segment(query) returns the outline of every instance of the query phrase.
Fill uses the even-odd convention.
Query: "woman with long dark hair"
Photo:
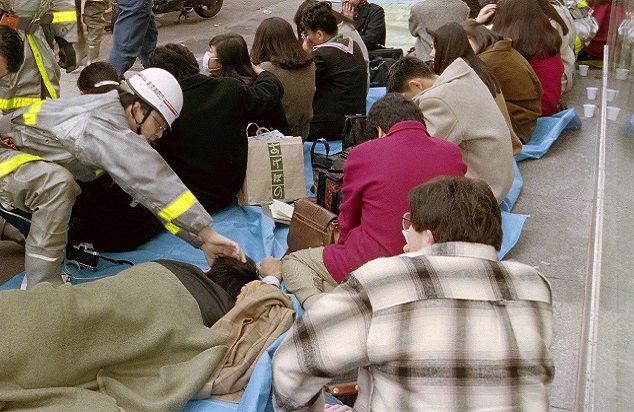
[[[256,31],[251,53],[251,62],[259,67],[276,75],[284,87],[284,95],[282,99],[282,105],[289,125],[290,133],[294,136],[301,136],[304,140],[308,136],[311,120],[313,115],[312,102],[315,91],[315,66],[312,55],[306,52],[298,42],[291,25],[284,19],[277,17],[272,17],[263,20]]]
[[[562,93],[562,85],[561,80],[564,73],[564,67],[561,56],[560,49],[563,40],[558,31],[552,25],[549,19],[536,0],[499,0],[493,21],[492,30],[504,37],[512,40],[513,48],[519,52],[529,63],[539,78],[542,86],[543,92],[541,100],[542,106],[542,116],[549,116],[560,111],[559,102]]]
[[[501,87],[500,83],[493,72],[476,56],[469,42],[466,32],[459,23],[450,23],[440,27],[437,31],[428,30],[433,40],[431,56],[435,73],[439,75],[443,73],[456,59],[461,58],[472,68],[488,89],[505,119],[508,126],[514,154],[521,151],[522,143],[514,132]]]
[[[470,44],[477,56],[495,75],[500,84],[514,131],[523,142],[529,141],[536,126],[536,120],[541,114],[541,101],[542,87],[539,79],[530,65],[512,46],[512,41],[488,29],[483,25],[473,20],[468,20],[461,24],[467,35]]]
[[[236,33],[229,32],[215,36],[209,41],[208,62],[207,68],[212,77],[228,77],[237,79],[248,87],[252,86],[260,80],[275,78],[281,89],[282,85],[274,74],[267,72],[251,63],[246,42],[242,36]],[[281,101],[273,109],[261,115],[254,116],[248,120],[255,123],[259,126],[277,130],[286,135],[290,132],[288,124]]]

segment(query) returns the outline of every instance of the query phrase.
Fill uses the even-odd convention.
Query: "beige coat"
[[[293,324],[294,312],[291,298],[277,287],[258,281],[253,281],[246,285],[239,296],[234,307],[230,311],[211,327],[211,330],[223,336],[229,348],[216,369],[195,397],[201,399],[210,397],[234,403],[239,403],[253,371],[256,362],[264,351]]]
[[[466,176],[481,179],[489,184],[498,202],[503,202],[514,180],[513,154],[509,126],[488,89],[477,75],[460,57],[449,65],[430,88],[419,93],[414,99],[422,110],[426,126],[431,135],[453,142],[459,146],[464,160],[468,168]]]

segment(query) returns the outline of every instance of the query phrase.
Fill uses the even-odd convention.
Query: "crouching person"
[[[25,229],[26,241],[26,288],[44,281],[61,284],[60,267],[63,258],[72,206],[80,190],[75,181],[93,181],[105,172],[125,191],[159,217],[167,229],[197,247],[201,248],[210,262],[218,255],[229,255],[244,261],[244,255],[236,243],[218,234],[210,227],[211,217],[193,195],[150,144],[166,130],[179,115],[183,101],[182,92],[175,78],[163,69],[151,68],[142,71],[128,81],[130,91],[116,90],[100,95],[86,95],[65,99],[41,101],[0,118],[0,213],[8,220],[26,212],[32,214],[29,228]]]
[[[339,286],[315,302],[292,328],[288,337],[277,350],[273,362],[274,403],[276,410],[321,411],[324,407],[320,392],[331,377],[359,368],[359,393],[354,410],[367,411],[441,410],[446,411],[477,410],[548,410],[548,385],[555,374],[549,350],[552,340],[552,315],[551,292],[548,282],[532,267],[520,263],[498,261],[496,250],[500,248],[502,239],[500,210],[491,189],[481,180],[453,177],[442,177],[416,187],[409,194],[410,212],[403,215],[403,224],[408,233],[408,242],[401,256],[376,259],[356,270]]]

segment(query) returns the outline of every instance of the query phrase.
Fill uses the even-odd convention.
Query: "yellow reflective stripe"
[[[104,170],[102,169],[98,169],[95,171],[95,175],[98,177],[101,176],[104,172]]]
[[[42,57],[34,39],[33,34],[28,34],[27,32],[26,36],[33,54],[39,71],[44,82],[44,84],[50,95],[54,100],[58,97],[56,92],[49,78],[43,62]]]
[[[167,223],[163,226],[165,226],[166,230],[175,235],[181,230],[175,225],[171,223]]]
[[[186,212],[191,206],[197,202],[197,200],[191,191],[187,191],[166,207],[159,212],[158,216],[165,221],[170,222],[178,218],[182,214]]]
[[[0,99],[0,110],[11,110],[20,108],[25,107],[38,102],[43,101],[39,98],[33,97],[16,97],[8,99]]]
[[[39,160],[44,160],[40,157],[35,155],[27,154],[20,154],[11,158],[0,163],[0,178],[1,178],[11,173],[20,166],[28,162]]]
[[[77,15],[75,10],[69,10],[67,11],[60,11],[52,12],[53,17],[52,24],[61,23],[69,23],[76,22],[77,20]]]
[[[41,109],[41,105],[45,102],[41,100],[29,106],[27,112],[23,114],[24,124],[27,125],[35,125],[37,122],[37,116]]]

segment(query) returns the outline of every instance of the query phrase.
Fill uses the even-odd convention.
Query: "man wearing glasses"
[[[274,410],[322,411],[324,407],[320,391],[331,378],[359,368],[358,395],[354,410],[401,411],[527,410],[548,412],[548,385],[554,377],[554,366],[549,351],[552,340],[552,299],[549,283],[533,267],[516,262],[498,262],[497,254],[502,242],[501,213],[490,187],[482,180],[459,177],[440,177],[412,189],[409,194],[410,212],[401,219],[409,235],[404,255],[373,260],[350,274],[342,284],[316,301],[293,326],[272,360]]]

